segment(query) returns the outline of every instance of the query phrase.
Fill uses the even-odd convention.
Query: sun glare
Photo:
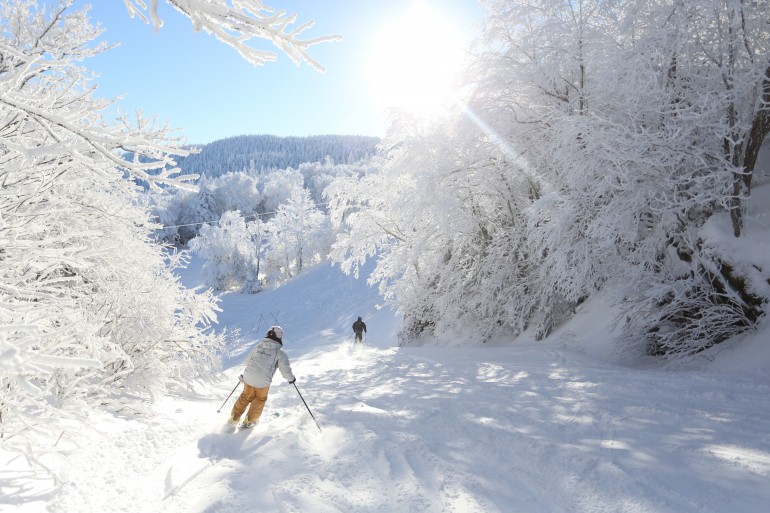
[[[456,79],[463,60],[463,33],[439,12],[422,2],[413,5],[405,14],[388,25],[376,38],[370,61],[369,80],[374,101],[383,109],[394,107],[423,117],[434,117],[456,96]]]

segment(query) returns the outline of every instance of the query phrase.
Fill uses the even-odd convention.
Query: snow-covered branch
[[[277,60],[277,53],[256,48],[253,44],[254,40],[267,40],[288,56],[298,65],[305,62],[318,71],[325,71],[324,67],[309,55],[308,49],[317,44],[339,40],[341,36],[321,36],[302,40],[299,36],[314,25],[312,20],[293,28],[298,15],[266,6],[259,0],[165,0],[168,4],[190,19],[195,30],[210,33],[220,41],[235,48],[241,56],[254,65],[260,65]],[[162,28],[163,22],[158,12],[159,0],[153,0],[149,4],[143,0],[124,0],[126,6],[130,15],[139,17],[146,23],[152,23],[156,29]]]

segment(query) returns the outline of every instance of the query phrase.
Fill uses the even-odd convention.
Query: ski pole
[[[238,382],[226,399],[222,405],[217,411],[218,414],[224,406],[240,384],[240,381],[238,381]]]
[[[305,406],[311,416],[316,424],[320,432],[321,431],[322,431],[319,424],[318,423],[308,406],[298,388],[295,383],[292,383]]]

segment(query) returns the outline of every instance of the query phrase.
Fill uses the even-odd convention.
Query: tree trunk
[[[731,219],[735,237],[740,237],[743,227],[742,198],[750,196],[752,178],[758,155],[765,138],[770,132],[770,65],[768,65],[761,85],[762,93],[759,100],[759,106],[746,140],[744,148],[736,147],[732,156],[733,160],[737,159],[739,154],[743,152],[743,160],[742,173],[734,173],[733,190],[733,198],[731,206]]]

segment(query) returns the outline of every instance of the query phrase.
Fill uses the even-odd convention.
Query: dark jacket
[[[353,331],[360,334],[360,333],[365,332],[367,331],[366,326],[366,325],[360,318],[355,322],[353,323],[352,327]]]

